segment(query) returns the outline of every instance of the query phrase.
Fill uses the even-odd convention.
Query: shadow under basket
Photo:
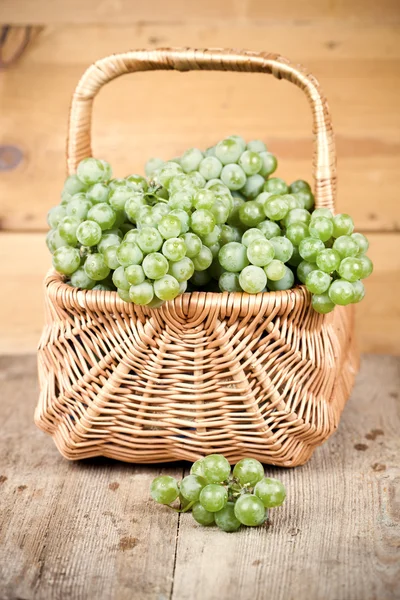
[[[41,392],[35,415],[36,424],[51,435],[61,453],[69,459],[103,456],[136,463],[157,463],[183,459],[191,461],[210,453],[223,453],[232,463],[246,456],[258,458],[261,462],[289,467],[306,463],[315,448],[334,432],[351,389],[358,366],[358,357],[354,343],[354,307],[336,307],[332,313],[322,316],[312,309],[310,295],[302,285],[287,291],[254,295],[198,292],[183,295],[155,310],[123,302],[115,292],[77,290],[64,283],[61,276],[51,271],[45,281],[47,323],[39,346],[39,372]],[[306,93],[312,111],[314,139],[313,171],[315,206],[334,210],[336,187],[336,158],[333,132],[327,102],[316,79],[303,68],[278,55],[232,50],[159,49],[133,51],[104,58],[88,68],[79,82],[72,99],[67,150],[68,174],[75,173],[80,160],[91,155],[91,122],[93,101],[102,86],[119,76],[137,71],[158,70],[213,70],[266,73],[295,84]]]
[[[358,358],[354,346],[353,307],[337,307],[329,315],[319,315],[312,309],[308,292],[302,286],[288,291],[254,295],[235,293],[192,293],[183,295],[155,310],[126,303],[114,292],[77,290],[65,284],[57,273],[51,271],[45,280],[47,323],[43,333],[39,350],[40,399],[35,414],[36,425],[52,435],[61,454],[70,459],[104,456],[131,462],[164,462],[182,459],[193,461],[206,454],[222,452],[232,463],[248,455],[268,464],[294,466],[306,463],[315,448],[326,440],[337,427],[342,410],[349,395],[358,366]]]

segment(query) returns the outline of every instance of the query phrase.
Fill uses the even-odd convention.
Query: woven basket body
[[[132,462],[160,462],[184,459],[193,461],[203,455],[215,452],[223,453],[232,463],[245,456],[253,456],[265,463],[295,467],[307,461],[316,447],[326,440],[336,428],[353,383],[358,364],[354,341],[353,308],[338,308],[328,315],[319,315],[310,306],[310,296],[302,286],[288,291],[255,295],[199,292],[183,295],[155,310],[124,303],[114,292],[82,291],[67,286],[56,272],[50,272],[45,280],[46,322],[39,348],[39,373],[41,392],[35,415],[35,424],[52,435],[61,453],[69,459],[104,456]],[[327,105],[316,80],[304,70],[275,55],[227,51],[158,50],[132,52],[103,59],[88,69],[78,85],[72,102],[68,151],[68,171],[73,173],[80,159],[91,155],[90,124],[93,99],[102,85],[122,74],[140,70],[163,69],[209,69],[266,72],[293,82],[305,91],[313,110],[315,142],[314,171],[316,205],[333,208],[336,185],[334,143]]]

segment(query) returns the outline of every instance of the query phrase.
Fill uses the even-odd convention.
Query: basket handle
[[[69,174],[74,173],[80,160],[92,155],[91,144],[91,124],[93,100],[103,85],[124,74],[140,71],[157,70],[176,70],[180,71],[199,70],[209,70],[271,73],[279,79],[286,79],[301,88],[305,93],[311,106],[313,118],[314,145],[313,166],[314,190],[316,206],[334,209],[336,189],[336,155],[333,130],[327,102],[317,80],[302,67],[293,65],[286,59],[276,54],[262,53],[224,49],[199,50],[195,49],[170,49],[147,50],[131,51],[106,57],[97,61],[88,68],[80,80],[74,93],[70,112],[69,131],[67,147],[67,168]]]

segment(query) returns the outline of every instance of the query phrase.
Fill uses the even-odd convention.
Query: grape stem
[[[180,513],[184,513],[190,510],[195,503],[195,501],[192,501],[183,509],[176,508],[170,505],[165,505],[169,508],[170,508],[176,512]]]

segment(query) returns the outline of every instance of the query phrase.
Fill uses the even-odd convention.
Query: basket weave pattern
[[[354,342],[353,308],[338,308],[328,315],[319,315],[311,307],[309,294],[302,285],[288,291],[255,295],[199,292],[183,295],[155,310],[125,303],[113,292],[77,290],[66,285],[58,274],[52,271],[45,277],[46,322],[39,348],[39,373],[41,392],[35,415],[36,425],[52,435],[61,453],[68,458],[75,459],[100,455],[132,462],[158,462],[182,459],[193,460],[212,452],[224,453],[232,463],[245,456],[253,456],[265,463],[293,466],[305,463],[314,451],[335,429],[352,386],[358,363]],[[90,128],[93,99],[103,84],[118,76],[132,71],[158,69],[210,69],[267,72],[294,82],[305,90],[313,110],[315,141],[314,172],[316,205],[333,208],[336,184],[334,143],[327,105],[315,79],[303,70],[274,55],[227,51],[158,50],[133,52],[106,58],[89,68],[78,85],[72,103],[68,149],[68,169],[71,174],[81,159],[91,155]]]

